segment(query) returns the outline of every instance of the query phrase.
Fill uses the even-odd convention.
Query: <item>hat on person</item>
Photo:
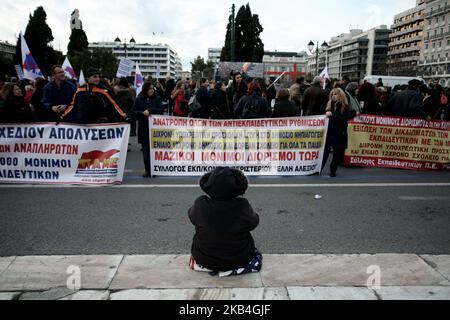
[[[207,194],[213,199],[224,200],[232,199],[245,194],[248,187],[248,181],[244,174],[240,171],[236,169],[227,167],[219,167],[211,172],[204,175],[201,179],[199,184],[203,191]]]
[[[100,75],[100,71],[98,69],[94,68],[89,68],[87,74],[88,78],[89,78],[96,75]]]
[[[350,91],[348,92],[354,91],[358,89],[358,83],[354,82],[352,82],[348,84],[346,88],[346,91]]]

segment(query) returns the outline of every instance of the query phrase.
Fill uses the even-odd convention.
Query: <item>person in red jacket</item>
[[[187,117],[188,115],[188,101],[186,100],[185,89],[185,85],[184,83],[180,81],[176,86],[175,90],[173,92],[171,97],[175,100],[174,116],[183,117]]]

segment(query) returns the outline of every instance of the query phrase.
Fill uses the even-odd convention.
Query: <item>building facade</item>
[[[111,49],[113,53],[118,59],[125,58],[135,61],[134,62],[139,64],[139,67],[143,76],[151,76],[154,78],[165,78],[169,76],[176,79],[181,79],[182,75],[182,63],[176,52],[170,48],[170,46],[163,44],[151,45],[153,44],[137,44],[132,48],[125,48],[124,44],[117,48],[114,42],[95,42],[89,44],[89,49],[100,48],[104,48]]]
[[[7,42],[0,41],[0,54],[1,56],[5,61],[12,62],[16,51],[16,46]]]
[[[192,72],[190,71],[184,71],[183,70],[182,75],[181,79],[184,81],[193,79],[192,78]]]
[[[420,53],[419,70],[419,74],[427,81],[435,80],[444,86],[450,86],[450,0],[425,0],[426,7],[424,17],[424,36],[422,49]]]
[[[358,29],[352,30],[348,33],[335,37],[330,40],[328,48],[325,50],[319,49],[318,72],[319,74],[327,65],[330,78],[339,79],[345,76],[349,77],[352,81],[362,81],[366,75],[387,75],[387,61],[391,31],[387,26],[383,25],[364,32]],[[307,73],[312,77],[316,75],[316,54],[314,53],[308,57]]]
[[[220,61],[221,54],[222,50],[221,48],[209,48],[208,51],[208,61],[210,61],[214,63],[216,67],[217,68]]]
[[[264,77],[266,81],[272,78],[276,78],[280,76],[285,73],[284,81],[292,83],[299,77],[306,75],[308,61],[307,59],[308,57],[306,52],[290,52],[266,51],[263,57],[264,71]]]
[[[357,29],[353,29],[348,33],[342,34],[336,37],[334,37],[330,40],[328,50],[321,56],[325,57],[328,63],[328,71],[330,78],[338,79],[342,79],[343,59],[343,47],[346,42],[351,42],[352,38],[363,33],[363,30]]]
[[[416,0],[416,7],[401,13],[394,17],[394,23],[392,26],[392,33],[390,37],[388,60],[388,74],[392,76],[418,76],[418,63],[423,42],[424,20],[426,5],[424,0]]]

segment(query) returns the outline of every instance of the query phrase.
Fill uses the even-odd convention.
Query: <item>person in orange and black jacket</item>
[[[82,124],[110,123],[123,122],[129,122],[129,117],[115,101],[112,97],[108,89],[100,85],[100,72],[93,68],[88,69],[88,83],[84,86],[78,89],[70,105],[61,117],[62,121],[71,123]]]

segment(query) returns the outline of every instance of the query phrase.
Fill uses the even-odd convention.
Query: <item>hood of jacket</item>
[[[200,186],[205,193],[209,195],[212,199],[219,200],[226,200],[233,199],[239,196],[244,195],[248,187],[248,180],[242,172],[238,170],[226,167],[220,167],[207,174],[202,177],[200,181]]]

